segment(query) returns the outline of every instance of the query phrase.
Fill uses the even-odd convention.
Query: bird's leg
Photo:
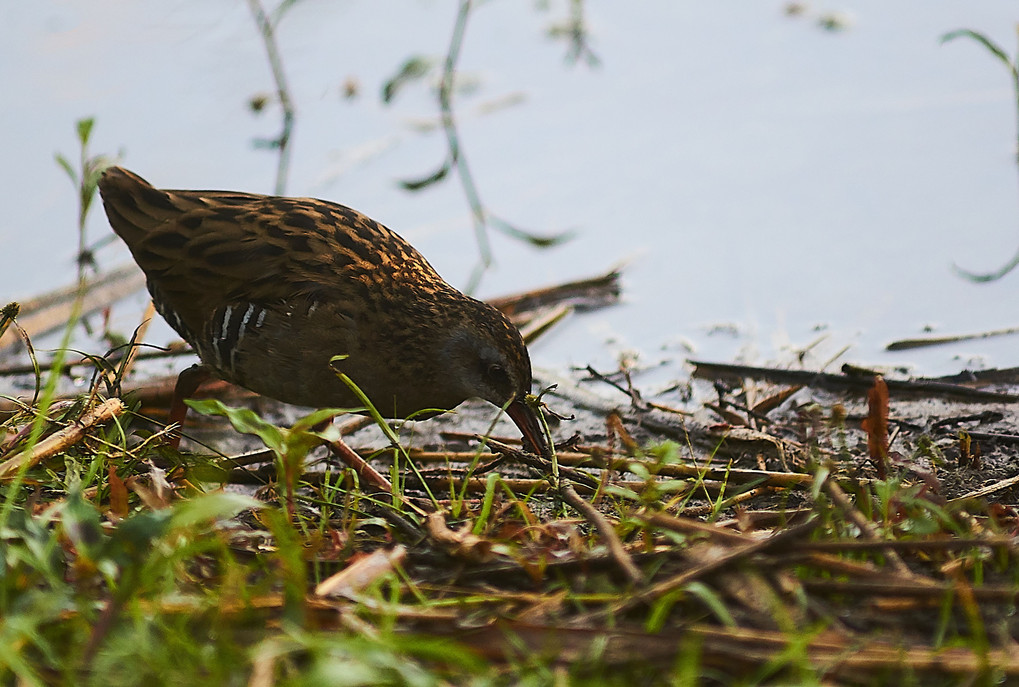
[[[173,449],[178,449],[182,436],[181,432],[188,408],[184,401],[193,396],[201,384],[212,376],[211,371],[205,365],[197,364],[186,369],[180,373],[176,382],[168,420],[170,425],[175,425],[169,436],[169,444]]]

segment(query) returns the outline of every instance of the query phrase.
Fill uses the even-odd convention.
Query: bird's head
[[[505,407],[507,413],[521,431],[530,448],[544,456],[550,453],[535,410],[527,402],[527,396],[531,393],[532,375],[528,351],[518,330],[501,312],[486,304],[470,299],[463,320],[446,331],[439,353],[442,373],[450,376],[443,382],[453,387],[461,398],[480,398],[500,407]]]

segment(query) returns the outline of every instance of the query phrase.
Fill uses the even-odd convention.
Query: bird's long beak
[[[547,459],[552,460],[552,450],[544,434],[541,423],[534,409],[521,399],[513,401],[506,409],[507,413],[522,433],[524,442],[524,448],[533,452]]]

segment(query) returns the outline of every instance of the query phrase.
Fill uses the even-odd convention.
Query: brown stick
[[[607,608],[606,612],[610,614],[620,613],[657,599],[666,594],[682,587],[701,577],[756,553],[762,552],[777,545],[806,534],[819,524],[819,518],[814,518],[808,522],[785,529],[765,539],[755,539],[743,546],[735,547],[714,559],[700,564],[679,574],[657,583],[645,590]]]
[[[122,364],[120,373],[122,379],[127,378],[136,360],[140,350],[138,343],[143,341],[152,320],[156,315],[156,311],[154,301],[150,300],[142,317],[142,320],[137,329],[135,335],[135,344],[130,347]]]
[[[804,579],[799,582],[808,590],[849,595],[857,599],[867,596],[900,596],[932,600],[940,600],[947,594],[960,592],[958,584],[951,582],[937,582],[933,584],[918,583],[914,580],[904,580],[900,579],[889,580],[845,580],[823,579]],[[973,587],[970,592],[975,600],[986,602],[1003,602],[1014,603],[1019,597],[1017,589],[1008,585],[986,585]]]
[[[581,513],[599,532],[605,541],[614,560],[630,581],[636,585],[643,585],[646,579],[626,550],[612,525],[604,515],[582,498],[569,482],[563,482],[560,486],[559,491],[565,501]]]
[[[935,671],[969,678],[991,668],[1009,675],[1019,674],[1019,658],[1012,647],[1001,650],[985,650],[978,652],[962,647],[907,647],[875,641],[863,642],[857,638],[844,639],[826,636],[812,641],[804,647],[805,654],[813,664],[827,666],[830,674],[839,675],[848,670],[885,671],[907,667],[914,671]],[[720,628],[699,624],[691,627],[689,632],[701,636],[706,655],[715,658],[724,657],[756,663],[772,660],[788,649],[789,639],[785,632],[744,628]]]
[[[68,426],[40,442],[30,450],[21,452],[0,465],[0,481],[10,481],[19,470],[29,469],[45,459],[64,450],[82,439],[89,428],[107,422],[123,413],[125,408],[119,397],[107,400]]]
[[[1007,489],[1019,483],[1019,475],[1017,475],[994,483],[952,499],[947,502],[952,504],[972,499],[982,498],[1001,490]]]
[[[745,535],[731,529],[689,518],[677,517],[663,513],[644,514],[638,513],[636,517],[649,524],[675,532],[687,534],[703,534],[713,539],[718,539],[724,542],[739,545],[746,544],[750,539]]]
[[[343,440],[329,441],[328,445],[341,461],[355,472],[362,484],[371,486],[385,493],[392,493],[392,486],[388,479],[380,473],[352,449]]]
[[[728,376],[749,377],[780,384],[801,384],[816,388],[823,388],[841,391],[851,391],[865,394],[873,384],[873,375],[851,376],[801,370],[788,370],[698,361],[689,361],[695,368],[693,375],[698,378],[709,379]],[[975,402],[1013,402],[1019,400],[1019,395],[985,391],[961,385],[929,380],[886,380],[889,390],[899,393],[910,393],[957,399]]]
[[[556,452],[560,465],[593,467],[630,472],[630,464],[636,464],[648,467],[658,476],[685,477],[720,480],[740,484],[751,482],[764,486],[810,487],[814,479],[812,474],[802,473],[733,468],[720,466],[689,464],[660,464],[633,458],[616,458],[596,457],[580,452]],[[445,463],[452,462],[471,463],[476,457],[484,463],[492,460],[503,453],[482,452],[420,451],[412,450],[409,455],[415,460],[422,463]],[[510,448],[508,444],[498,442],[499,446]],[[377,452],[365,450],[365,455]]]
[[[897,351],[913,349],[923,347],[934,346],[999,336],[1011,335],[1019,333],[1019,328],[1012,327],[1003,329],[984,331],[984,332],[944,336],[922,337],[898,340],[888,344],[884,350],[888,351]]]
[[[615,303],[618,299],[621,289],[619,281],[621,274],[621,267],[617,267],[602,275],[591,278],[556,285],[505,297],[489,299],[488,303],[512,317],[520,312],[534,310],[546,306],[567,303],[580,310],[598,308]]]

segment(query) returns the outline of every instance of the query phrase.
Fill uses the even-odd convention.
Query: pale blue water
[[[972,285],[951,274],[952,262],[978,271],[996,268],[1019,247],[1019,188],[1015,163],[1015,105],[1005,69],[973,42],[939,45],[940,34],[964,26],[985,32],[1014,52],[1019,11],[1013,1],[956,2],[923,0],[810,5],[807,17],[787,17],[780,2],[588,2],[592,46],[603,62],[599,69],[564,64],[565,44],[546,37],[548,24],[565,16],[566,6],[494,0],[480,4],[470,21],[460,67],[479,87],[457,101],[465,149],[484,199],[495,214],[536,232],[577,231],[574,241],[544,252],[495,235],[496,267],[484,278],[480,295],[494,295],[592,274],[627,259],[624,305],[574,319],[533,349],[536,365],[555,368],[592,362],[608,368],[620,350],[639,349],[645,362],[691,355],[719,360],[790,361],[790,350],[829,335],[815,351],[814,363],[851,344],[845,359],[862,364],[915,364],[919,373],[950,372],[968,365],[1019,366],[1019,339],[1011,338],[894,355],[880,351],[887,340],[916,335],[928,323],[944,334],[1019,325],[1019,309],[1013,306],[1019,274],[992,285]],[[75,158],[74,121],[96,116],[92,152],[123,153],[123,163],[160,186],[271,191],[276,157],[251,145],[252,138],[276,135],[280,121],[272,108],[256,118],[246,107],[250,95],[273,90],[263,49],[245,2],[198,0],[96,0],[92,2],[9,2],[0,7],[0,131],[4,133],[0,226],[0,301],[23,298],[74,278],[76,198],[52,157],[56,150]],[[464,285],[476,258],[466,204],[453,180],[423,193],[406,194],[394,182],[433,171],[445,152],[441,133],[420,133],[412,124],[435,116],[436,104],[424,84],[411,87],[388,108],[378,102],[381,85],[410,54],[443,55],[451,32],[455,3],[423,1],[388,4],[303,0],[281,22],[279,38],[298,111],[288,192],[334,199],[364,211],[405,235],[455,284]],[[836,8],[852,17],[849,28],[833,33],[817,27],[817,13]],[[128,255],[119,245],[100,252],[102,265],[119,265]],[[89,231],[94,240],[109,231],[101,212],[93,213]],[[117,312],[128,329],[137,317],[138,299]],[[482,105],[520,96],[521,102],[482,115]],[[360,96],[348,102],[340,92],[349,77],[360,85]],[[718,322],[735,324],[736,337],[707,333]]]

